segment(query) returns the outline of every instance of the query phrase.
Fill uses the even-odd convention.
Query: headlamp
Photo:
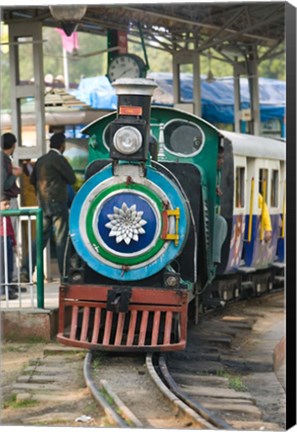
[[[116,131],[113,137],[113,141],[114,147],[119,153],[126,155],[130,155],[135,153],[141,148],[142,144],[142,136],[139,130],[132,126],[124,126]]]

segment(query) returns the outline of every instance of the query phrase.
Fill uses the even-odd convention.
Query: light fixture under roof
[[[80,20],[82,19],[85,14],[87,10],[87,6],[79,5],[70,5],[72,6],[64,5],[49,5],[49,9],[53,18],[60,22],[62,28],[67,36],[72,36],[71,35],[76,29]]]

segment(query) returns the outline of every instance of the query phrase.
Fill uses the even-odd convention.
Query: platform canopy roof
[[[108,29],[117,29],[127,31],[131,41],[137,41],[141,32],[147,44],[170,52],[186,49],[196,50],[200,52],[213,48],[227,60],[246,54],[250,46],[254,45],[267,47],[266,58],[277,53],[279,45],[284,41],[285,13],[285,2],[253,2],[214,2],[174,3],[114,4],[88,5],[86,13],[80,21],[78,30],[95,34],[106,35]],[[41,20],[44,26],[57,27],[61,25],[52,17],[48,6],[3,6],[2,11],[2,18],[6,23],[17,20]],[[68,3],[65,7],[72,8]]]

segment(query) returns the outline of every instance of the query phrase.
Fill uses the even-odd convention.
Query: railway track
[[[280,320],[283,312],[283,293],[274,293],[271,298],[267,296],[243,302],[239,305],[232,305],[222,312],[207,316],[199,326],[191,328],[186,351],[168,353],[164,355],[147,355],[146,357],[137,355],[123,355],[119,356],[107,353],[88,354],[87,364],[89,379],[96,390],[100,389],[100,395],[105,394],[111,403],[107,408],[106,414],[110,411],[115,413],[112,422],[121,428],[127,426],[158,428],[181,428],[239,430],[256,430],[260,427],[271,430],[279,430],[285,421],[279,409],[279,417],[273,416],[263,410],[263,403],[247,384],[252,373],[260,372],[268,375],[267,379],[273,382],[274,375],[271,354],[269,363],[265,352],[258,351],[257,362],[246,355],[250,339],[253,345],[253,335],[265,337],[265,325],[269,331],[272,322],[277,316]],[[242,344],[248,345],[241,353],[238,347]],[[278,389],[280,399],[283,389]],[[267,349],[272,350],[267,344]]]
[[[228,306],[225,310],[204,316],[198,326],[189,329],[187,348],[183,351],[157,355],[123,354],[119,356],[113,353],[77,351],[57,346],[45,349],[43,355],[32,361],[16,380],[11,390],[21,400],[35,401],[38,405],[19,412],[9,412],[3,424],[25,424],[74,425],[77,418],[86,413],[86,407],[92,406],[93,418],[88,426],[108,426],[148,428],[251,430],[280,430],[284,425],[284,414],[279,406],[275,407],[275,399],[281,402],[285,395],[274,381],[275,377],[272,366],[272,356],[271,333],[276,322],[284,316],[283,292]],[[100,403],[100,409],[94,407],[93,398]]]
[[[176,382],[173,378],[169,371],[167,366],[166,359],[163,355],[157,355],[155,361],[155,369],[161,379],[165,384],[168,389],[177,397],[179,401],[183,403],[211,425],[213,430],[214,429],[232,430],[233,428],[215,413],[210,411],[201,404],[198,400],[194,400],[186,393],[182,391],[180,386]]]
[[[211,413],[195,404],[190,405],[187,399],[182,400],[177,392],[171,391],[164,373],[164,357],[162,366],[159,361],[162,357],[158,355],[153,356],[149,354],[145,357],[144,355],[122,356],[107,354],[103,355],[89,352],[85,359],[84,372],[87,385],[95,398],[104,410],[111,423],[119,427],[159,428],[198,429],[231,429],[227,424],[216,417]]]
[[[284,311],[284,292],[282,291],[230,305],[214,315],[204,316],[199,325],[189,329],[187,348],[181,352],[168,353],[166,357],[166,365],[170,378],[178,390],[192,401],[201,404],[203,408],[214,413],[236,430],[279,430],[285,427],[285,392],[278,380],[273,369],[273,351],[276,344],[281,339],[285,320]]]

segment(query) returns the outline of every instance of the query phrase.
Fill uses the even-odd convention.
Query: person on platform
[[[62,280],[64,274],[66,275],[68,270],[69,260],[65,255],[66,246],[69,228],[68,221],[68,196],[67,185],[73,185],[76,180],[75,174],[70,164],[63,155],[65,148],[65,135],[60,132],[52,135],[50,139],[50,149],[48,153],[37,159],[30,177],[30,181],[35,188],[38,204],[43,211],[43,249],[51,236],[53,229],[55,234],[56,253],[60,275]],[[21,271],[21,282],[29,282],[29,257],[25,258]],[[34,244],[32,250],[32,270],[34,270],[36,263],[36,244]]]
[[[1,137],[1,173],[2,171],[1,178],[2,192],[8,197],[10,198],[10,209],[14,209],[18,208],[17,198],[20,193],[20,189],[16,182],[18,177],[22,175],[22,168],[13,166],[12,160],[13,154],[15,150],[17,141],[15,136],[11,133],[4,133]]]
[[[6,293],[5,285],[7,284],[8,299],[17,299],[18,297],[15,292],[15,287],[12,283],[14,260],[13,258],[16,251],[16,241],[11,219],[10,216],[0,216],[0,272],[1,284],[0,288],[1,292],[1,299],[5,299]],[[10,210],[10,197],[4,194],[1,194],[0,210]]]
[[[5,195],[10,198],[10,210],[17,210],[19,207],[18,201],[18,197],[20,193],[20,189],[17,183],[18,179],[22,174],[23,171],[21,167],[15,166],[13,164],[13,155],[16,147],[17,141],[15,135],[9,132],[5,132],[1,137],[1,152],[0,156],[1,162],[1,193]],[[18,222],[17,217],[11,217],[11,221],[16,239],[18,236]],[[13,269],[13,280],[17,281],[17,274],[16,261],[15,256],[13,258],[14,262]]]

